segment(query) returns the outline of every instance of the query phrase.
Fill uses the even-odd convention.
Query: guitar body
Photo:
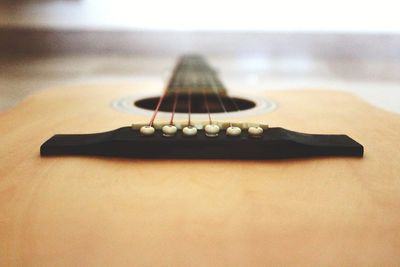
[[[142,83],[116,86],[74,86],[43,91],[30,97],[17,107],[0,115],[0,266],[395,266],[400,264],[400,116],[374,108],[355,96],[343,92],[313,90],[293,91],[268,91],[260,95],[276,102],[279,106],[274,112],[256,114],[231,120],[262,122],[296,131],[312,133],[345,133],[361,143],[365,149],[364,158],[320,158],[260,161],[220,160],[146,160],[91,157],[39,157],[39,146],[55,133],[87,133],[107,131],[139,121],[144,122],[148,120],[147,116],[117,112],[110,105],[111,101],[128,95],[157,90],[159,85]]]

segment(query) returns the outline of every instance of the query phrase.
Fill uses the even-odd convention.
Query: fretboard
[[[225,87],[219,79],[216,72],[202,57],[198,56],[183,56],[179,61],[175,67],[172,75],[169,81],[167,88],[167,93],[186,93],[190,91],[193,94],[214,94],[225,95],[226,91]]]

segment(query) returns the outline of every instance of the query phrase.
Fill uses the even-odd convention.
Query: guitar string
[[[178,100],[179,96],[178,92],[177,94],[177,89],[175,89],[174,96],[174,98],[172,110],[171,114],[170,125],[173,125],[174,121],[174,118],[176,110]]]
[[[185,69],[185,65],[187,65],[187,62],[185,62],[181,61],[181,63],[177,69],[178,70],[174,78],[174,87],[173,85],[174,91],[174,95],[173,106],[171,112],[170,125],[173,125],[174,121],[174,117],[175,115],[179,97],[179,94],[180,88],[185,88],[186,86],[187,74],[188,72],[186,67]],[[191,110],[191,101],[189,96],[188,99],[188,103],[187,105],[189,110]],[[188,113],[189,115],[188,125],[189,124],[190,126],[191,122],[190,113]]]
[[[192,88],[193,86],[202,88],[202,90],[209,121],[212,125],[212,121],[207,97],[205,93],[204,85],[201,83],[205,80],[203,79],[202,79],[206,72],[206,71],[200,69],[195,69],[195,65],[200,63],[196,62],[186,62],[187,66],[187,67],[182,69],[184,69],[184,75],[182,75],[182,79],[181,83],[183,88],[188,88],[188,100],[187,104],[188,110],[188,124],[190,127],[192,120],[191,121],[192,109]]]
[[[158,113],[162,103],[167,94],[169,89],[175,78],[175,76],[177,73],[177,71],[182,61],[182,59],[180,59],[180,60],[173,69],[172,74],[168,81],[166,86],[165,86],[163,94],[162,94],[157,103],[157,105],[150,120],[149,125],[151,128],[154,124],[154,122],[156,117]]]
[[[210,86],[217,99],[221,108],[225,114],[229,114],[221,96],[218,92],[218,87],[224,88],[223,84],[218,79],[215,74],[215,71],[201,58],[196,62],[185,61],[182,57],[180,61],[174,69],[173,73],[165,89],[163,94],[159,99],[156,108],[150,121],[149,126],[153,126],[154,121],[167,94],[172,84],[175,86],[174,99],[171,114],[170,124],[173,124],[174,119],[178,102],[179,94],[176,85],[183,87],[188,87],[188,125],[191,125],[192,101],[192,88],[186,85],[190,84],[192,87],[194,84],[194,79],[198,80],[200,75],[194,75],[193,70],[193,65],[197,64],[200,65],[200,74],[206,78],[204,86],[201,83],[205,106],[210,124],[212,124],[211,114],[208,100],[206,92],[204,88]],[[231,97],[227,96],[227,97],[233,105],[237,111],[241,111],[235,100]],[[232,126],[232,122],[228,123]],[[188,71],[189,68],[193,71]],[[194,71],[198,73],[198,71]]]
[[[241,111],[241,110],[237,104],[234,98],[229,96],[228,94],[227,96],[229,100],[230,100],[233,105],[235,109],[235,111]]]
[[[196,81],[198,86],[202,88],[202,90],[204,101],[205,106],[207,111],[209,123],[212,124],[211,112],[210,111],[207,95],[205,91],[206,86],[207,87],[211,87],[212,90],[215,94],[216,95],[222,109],[226,112],[226,109],[221,98],[219,96],[216,90],[214,90],[213,86],[212,71],[211,67],[202,59],[201,58],[196,60],[198,61],[194,63],[198,65],[197,74],[195,77],[199,80],[200,80],[200,82]],[[192,84],[194,84],[193,81]]]
[[[199,86],[202,88],[202,92],[204,100],[204,104],[207,112],[209,124],[212,125],[213,123],[211,116],[210,108],[208,98],[206,92],[206,88],[208,87],[207,82],[207,76],[206,72],[203,71],[200,76],[200,79],[201,81]]]
[[[164,99],[167,94],[167,88],[165,91],[159,99],[159,100],[155,109],[149,123],[149,126],[153,126],[154,122],[155,119],[157,115],[160,108],[161,104],[162,103]]]
[[[230,100],[229,101],[233,104],[235,111],[239,111],[241,110],[237,104],[234,98],[228,95],[226,95],[226,98]],[[220,88],[225,88],[225,87],[218,77],[216,76],[218,75],[214,74],[214,79],[215,77],[216,82]]]
[[[192,105],[191,101],[192,95],[192,91],[191,87],[189,87],[188,92],[188,126],[191,126],[191,113]]]
[[[212,124],[212,120],[211,116],[210,111],[208,100],[205,90],[204,86],[202,90],[203,92],[203,94],[205,106],[208,116],[209,124],[213,125]]]
[[[210,72],[213,74],[209,74],[207,77],[208,82],[210,82],[210,86],[214,93],[220,105],[220,106],[225,114],[228,115],[228,112],[226,108],[220,95],[217,90],[218,90],[218,88],[216,84],[215,85],[216,75],[215,73],[211,68]],[[232,128],[232,122],[229,122],[229,123]],[[211,77],[211,81],[210,79]]]

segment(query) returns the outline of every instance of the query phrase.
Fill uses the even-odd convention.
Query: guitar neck
[[[167,93],[170,94],[178,93],[181,94],[213,94],[226,95],[226,90],[224,86],[218,77],[216,72],[202,57],[198,56],[183,56],[179,61],[175,67],[173,73],[167,86]]]

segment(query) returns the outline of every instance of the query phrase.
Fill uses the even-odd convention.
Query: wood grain
[[[294,130],[313,133],[346,133],[365,146],[365,157],[361,159],[335,158],[271,161],[126,160],[105,158],[71,157],[39,158],[39,145],[55,133],[83,133],[109,130],[148,118],[113,111],[110,107],[110,101],[119,97],[152,89],[152,83],[109,86],[74,86],[44,91],[30,97],[16,108],[0,115],[0,266],[266,266],[395,266],[400,264],[400,116],[376,109],[347,93],[314,90],[269,92],[265,95],[279,103],[279,109],[274,112],[239,120],[260,121]]]

